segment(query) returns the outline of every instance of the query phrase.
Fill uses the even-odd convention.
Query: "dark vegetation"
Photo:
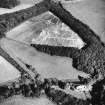
[[[101,41],[100,39],[88,26],[77,19],[69,12],[63,8],[61,4],[59,2],[55,2],[51,0],[44,0],[44,1],[34,6],[27,9],[21,10],[18,12],[7,14],[1,15],[0,18],[0,38],[6,37],[4,33],[25,21],[30,18],[34,16],[36,16],[48,10],[58,17],[60,20],[70,27],[73,31],[77,33],[86,44],[82,49],[73,48],[69,47],[63,47],[55,46],[57,47],[45,45],[30,45],[32,46],[39,51],[47,53],[53,56],[55,55],[60,56],[64,56],[69,57],[73,59],[73,67],[79,70],[90,74],[92,79],[96,76],[98,80],[99,74],[101,74],[102,78],[95,83],[94,82],[92,90],[90,93],[92,97],[91,99],[84,100],[75,98],[71,95],[59,90],[56,90],[50,86],[55,85],[56,85],[63,89],[65,88],[66,82],[60,81],[56,79],[44,79],[44,82],[40,81],[37,77],[33,80],[29,72],[27,71],[18,64],[8,53],[3,50],[3,48],[0,48],[0,55],[3,57],[22,73],[22,77],[20,78],[22,82],[21,84],[19,81],[19,87],[15,86],[13,81],[12,83],[8,85],[4,85],[0,86],[0,97],[7,98],[15,94],[22,94],[26,97],[28,97],[39,96],[42,89],[44,89],[47,96],[50,99],[58,104],[65,105],[70,105],[68,104],[75,105],[88,105],[91,103],[94,105],[104,105],[105,93],[104,85],[105,81],[104,77],[105,73],[104,74],[105,62],[105,49],[104,45]],[[23,80],[24,74],[26,74],[28,78],[26,78],[25,76],[25,81]],[[28,79],[29,79],[30,83],[24,82]],[[37,95],[33,94],[35,93],[39,94]],[[29,71],[33,72],[31,69]],[[80,77],[79,78],[82,80]]]
[[[103,80],[99,81],[97,81],[94,85],[93,83],[93,88],[91,92],[92,98],[91,100],[93,105],[104,105],[105,103],[105,77]]]
[[[90,103],[90,101],[89,100],[85,100],[85,101],[81,99],[78,99],[69,94],[65,94],[67,93],[60,91],[62,90],[56,90],[52,88],[48,87],[45,91],[45,92],[50,99],[59,105],[59,104],[62,105],[71,105],[69,104],[74,105],[89,105]]]
[[[0,0],[0,7],[2,8],[6,8],[10,9],[20,4],[20,1],[18,0]]]
[[[35,5],[29,8],[18,11],[11,13],[4,14],[0,16],[0,33],[2,34],[10,30],[18,25],[31,18],[35,16],[37,16],[47,11],[47,9],[43,4],[43,2],[40,3]],[[0,36],[2,36],[1,34]]]

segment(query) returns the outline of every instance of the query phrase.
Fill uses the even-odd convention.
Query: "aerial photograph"
[[[105,0],[0,0],[0,105],[105,105],[105,42]]]

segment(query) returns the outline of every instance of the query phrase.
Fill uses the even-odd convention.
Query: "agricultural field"
[[[9,31],[4,34],[6,34],[6,38],[2,38],[0,41],[0,45],[2,49],[10,55],[15,60],[25,69],[26,69],[25,65],[23,64],[28,64],[35,68],[36,71],[40,74],[42,78],[56,78],[60,80],[65,79],[70,79],[74,81],[78,81],[78,75],[82,76],[83,77],[89,77],[89,74],[79,71],[72,66],[72,59],[68,57],[52,56],[36,50],[36,49],[30,46],[30,44],[36,44],[56,46],[75,47],[81,49],[86,43],[74,32],[57,17],[55,16],[50,12],[46,12],[38,16],[34,17],[33,17],[22,23]],[[83,0],[76,2],[70,2],[69,0],[65,2],[61,0],[64,7],[67,10],[74,16],[81,21],[89,26],[100,38],[104,43],[105,41],[105,25],[104,27],[105,19],[105,2],[102,0]],[[5,102],[0,103],[0,105],[31,105],[35,104],[40,105],[54,105],[56,104],[50,101],[49,101],[47,97],[43,96],[39,98],[24,98],[24,97],[20,95],[18,96],[13,96],[13,97],[8,99],[7,98]],[[2,57],[0,55],[0,83],[1,85],[9,81],[11,81],[19,77],[20,75],[19,71],[15,68],[7,61]],[[11,9],[0,8],[0,15],[11,13],[18,11],[23,10],[32,6],[39,1],[31,0],[21,0],[21,4]]]

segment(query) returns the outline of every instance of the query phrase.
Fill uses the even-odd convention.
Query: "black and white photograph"
[[[105,105],[105,42],[105,0],[0,0],[0,105]]]

